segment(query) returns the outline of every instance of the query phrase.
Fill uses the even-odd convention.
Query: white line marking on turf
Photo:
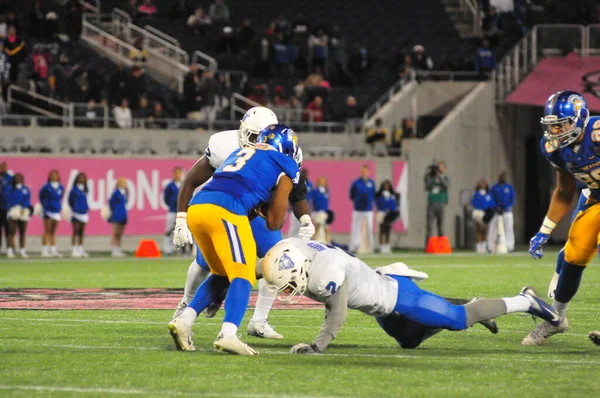
[[[152,390],[130,389],[106,388],[91,388],[64,386],[21,385],[0,385],[0,389],[5,390],[20,390],[46,392],[65,392],[87,394],[103,394],[126,395],[144,395],[167,396],[193,396],[216,397],[228,396],[228,397],[251,398],[268,397],[266,398],[307,397],[312,397],[307,395],[291,395],[271,394],[223,393],[188,392],[178,391],[160,391]],[[318,396],[321,398],[330,398],[334,396]]]

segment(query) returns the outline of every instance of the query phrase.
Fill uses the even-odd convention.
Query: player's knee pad
[[[588,265],[596,254],[597,247],[591,248],[584,248],[573,245],[571,242],[567,242],[564,251],[564,260],[568,263],[584,267]]]

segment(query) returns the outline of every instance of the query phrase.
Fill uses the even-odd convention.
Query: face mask
[[[19,190],[23,187],[23,184],[19,184],[21,183],[17,184],[16,185],[16,189],[20,189]]]
[[[51,182],[50,184],[53,189],[58,189],[58,188],[60,185],[60,183],[55,181]]]
[[[387,191],[383,191],[383,193],[382,193],[384,198],[388,199],[390,196],[391,195],[389,191],[385,190]]]
[[[84,186],[85,188],[84,184],[77,184],[77,188],[81,191],[84,191]]]
[[[487,192],[483,189],[481,189],[478,191],[480,195],[485,195],[486,193]]]

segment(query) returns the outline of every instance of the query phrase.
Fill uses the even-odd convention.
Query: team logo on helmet
[[[295,265],[291,258],[284,253],[280,260],[279,261],[279,270],[285,270],[292,269]]]
[[[572,95],[568,98],[568,102],[573,104],[576,111],[579,112],[583,105],[584,105],[584,101],[583,100],[580,96],[576,95]]]

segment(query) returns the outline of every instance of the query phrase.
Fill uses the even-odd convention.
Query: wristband
[[[312,223],[310,215],[306,214],[304,214],[304,215],[300,217],[299,222],[302,224],[306,223],[307,224]]]
[[[544,220],[542,225],[540,229],[540,232],[546,234],[551,234],[553,230],[556,226],[556,223],[551,220],[547,217]]]
[[[187,219],[187,213],[185,212],[177,212],[176,219]]]

